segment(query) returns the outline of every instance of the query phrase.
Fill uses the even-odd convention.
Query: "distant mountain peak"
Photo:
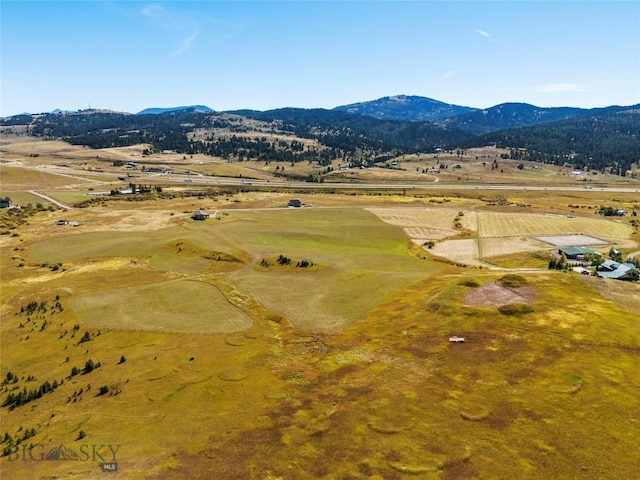
[[[215,111],[207,106],[201,105],[194,105],[190,106],[184,106],[165,108],[157,107],[151,108],[147,108],[137,113],[138,115],[153,114],[158,114],[175,112],[184,111],[189,111],[201,113],[212,113]]]
[[[373,117],[379,119],[405,121],[425,121],[436,122],[447,118],[472,112],[478,110],[474,108],[449,104],[425,97],[402,95],[395,95],[380,98],[375,100],[341,106],[334,108],[334,110],[340,110],[355,114]]]

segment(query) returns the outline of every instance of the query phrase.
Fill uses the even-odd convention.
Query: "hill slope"
[[[630,108],[619,112],[575,118],[546,124],[505,130],[480,136],[466,142],[465,146],[477,146],[493,144],[499,147],[513,148],[511,158],[558,164],[568,163],[579,169],[586,168],[602,170],[609,167],[613,173],[624,176],[634,162],[640,160],[640,110]]]
[[[334,110],[343,111],[355,114],[362,115],[384,120],[417,121],[428,121],[433,122],[460,115],[476,111],[477,109],[469,107],[454,105],[438,101],[430,98],[417,96],[398,95],[384,97],[376,100],[335,107]]]

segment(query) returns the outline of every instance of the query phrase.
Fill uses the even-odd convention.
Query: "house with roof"
[[[621,263],[610,260],[605,260],[596,268],[596,274],[598,277],[615,279],[636,281],[640,279],[640,270],[637,269],[633,263]]]
[[[194,220],[205,220],[209,218],[209,214],[201,210],[197,210],[199,211],[194,212],[192,216],[190,217]]]

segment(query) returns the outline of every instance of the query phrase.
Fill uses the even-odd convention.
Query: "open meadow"
[[[22,209],[24,218],[3,209],[0,242],[0,418],[1,478],[105,479],[101,464],[118,462],[109,478],[144,479],[296,480],[329,479],[614,479],[636,478],[640,460],[640,285],[546,269],[555,246],[540,239],[548,236],[602,239],[591,247],[605,254],[615,246],[625,255],[638,255],[640,238],[635,217],[606,218],[596,213],[602,204],[640,212],[637,193],[514,190],[499,192],[473,189],[347,190],[194,185],[164,179],[163,191],[139,196],[90,197],[87,190],[112,179],[79,166],[50,174],[44,145],[35,159],[28,154],[35,146],[5,148],[1,187],[20,203],[42,203],[42,208]],[[27,191],[34,190],[71,207],[65,211]],[[190,217],[197,209],[206,211],[210,218],[198,222]],[[301,198],[304,208],[286,208],[290,198]],[[466,338],[464,344],[447,341],[452,334]]]

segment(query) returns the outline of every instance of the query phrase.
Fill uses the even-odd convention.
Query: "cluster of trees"
[[[620,215],[619,210],[620,209],[609,206],[601,206],[597,213],[604,216],[616,216]]]
[[[288,257],[283,255],[279,255],[276,260],[277,264],[281,266],[287,266],[292,264],[292,259]],[[306,268],[314,266],[314,262],[302,259],[304,260],[297,261],[295,267],[298,268]],[[262,259],[260,263],[261,267],[268,267],[272,265],[267,259]]]
[[[27,428],[23,430],[21,425],[15,438],[7,432],[5,432],[4,436],[0,438],[0,444],[6,444],[2,451],[2,456],[7,456],[11,454],[16,452],[19,444],[35,436],[37,432],[35,428]],[[21,432],[23,432],[21,436],[17,435]]]
[[[265,137],[255,138],[240,137],[233,135],[229,137],[210,137],[205,141],[189,141],[189,153],[200,153],[227,159],[233,156],[241,160],[252,160],[295,163],[303,161],[317,161],[324,165],[329,164],[331,160],[339,157],[342,153],[333,148],[318,148],[314,147],[305,149],[302,143],[294,140],[290,143],[281,140],[269,142]]]
[[[11,410],[37,399],[48,393],[53,392],[59,385],[55,379],[52,384],[48,381],[46,381],[37,388],[31,390],[27,390],[26,387],[17,393],[10,392],[7,396],[2,405],[7,407]]]
[[[91,359],[88,359],[85,364],[81,371],[77,366],[72,367],[70,374],[70,377],[73,377],[79,374],[86,374],[90,373],[97,368],[101,366],[101,362],[95,362]]]
[[[1,386],[3,386],[12,383],[17,383],[18,379],[18,376],[10,371],[8,371],[5,377],[5,378],[0,385]]]
[[[38,302],[33,300],[26,304],[20,307],[19,314],[25,314],[29,317],[37,313],[40,317],[44,318],[44,315],[49,311],[51,311],[51,315],[57,311],[58,313],[63,311],[64,309],[60,301],[60,296],[56,295],[54,299],[54,303],[49,309],[48,302],[45,300]],[[48,264],[43,264],[43,266],[48,266]]]
[[[52,205],[45,206],[41,203],[33,204],[29,203],[18,208],[7,209],[0,217],[0,235],[5,235],[9,234],[11,230],[15,230],[19,226],[27,223],[29,218],[39,212],[48,211],[54,211],[56,208]]]
[[[282,266],[289,265],[291,264],[291,260],[290,258],[283,255],[279,255],[277,258],[277,263]]]
[[[559,258],[554,258],[556,257],[551,258],[548,265],[548,269],[553,270],[565,270],[569,268],[569,266],[566,261],[566,257],[563,253]]]

